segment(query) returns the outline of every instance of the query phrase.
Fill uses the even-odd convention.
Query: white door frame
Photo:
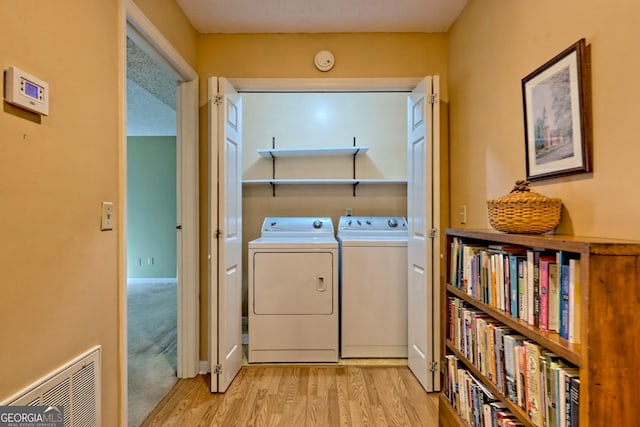
[[[228,78],[231,84],[240,92],[324,92],[328,91],[343,92],[358,92],[387,91],[410,92],[418,86],[425,77],[410,77],[408,78],[276,78]],[[439,290],[439,270],[440,246],[437,242],[433,246],[433,261],[434,287]],[[433,174],[439,174],[439,146],[435,146],[433,155],[438,159],[434,164]],[[439,319],[439,307],[440,299],[437,298],[433,307],[433,319]],[[438,207],[434,213],[434,220],[438,229],[440,220],[439,215],[439,202]],[[439,345],[439,324],[434,332],[434,345]],[[433,196],[439,198],[440,194],[439,188],[433,188]],[[433,119],[438,121],[434,126],[439,126],[439,110]],[[440,388],[438,380],[436,388]],[[439,291],[435,293],[439,295]]]
[[[234,78],[228,78],[231,84],[240,92],[250,92],[254,91],[265,92],[324,92],[326,91],[347,92],[395,91],[402,92],[409,92],[415,88],[423,78],[415,77],[407,78]]]
[[[126,40],[127,36],[153,56],[164,61],[177,77],[178,82],[176,95],[177,133],[176,137],[177,177],[177,223],[181,228],[177,235],[178,297],[178,315],[177,374],[179,378],[195,377],[199,370],[199,290],[198,169],[198,74],[131,0],[123,0],[120,38],[120,112],[121,118],[119,168],[120,181],[119,186],[118,215],[120,222],[118,229],[119,270],[118,275],[120,294],[119,298],[120,314],[119,341],[121,350],[119,354],[121,410],[120,417],[121,425],[127,425],[127,238],[126,227],[127,173],[126,96]]]

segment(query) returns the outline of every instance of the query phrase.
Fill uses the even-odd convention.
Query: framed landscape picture
[[[585,97],[589,95],[586,91],[584,58],[585,54],[585,40],[582,39],[522,79],[525,133],[526,169],[527,180],[537,180],[579,173],[591,172],[591,148],[588,105]]]

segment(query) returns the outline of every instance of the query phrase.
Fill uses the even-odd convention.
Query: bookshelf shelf
[[[640,351],[640,328],[637,316],[640,302],[640,242],[599,238],[553,235],[526,235],[506,234],[490,230],[446,229],[447,255],[445,285],[441,303],[442,320],[444,389],[440,396],[439,424],[443,427],[458,427],[466,425],[462,417],[470,415],[459,409],[470,402],[451,403],[451,378],[455,384],[461,374],[473,391],[486,390],[475,410],[481,407],[490,408],[488,401],[495,401],[495,406],[505,408],[524,426],[537,426],[547,415],[543,405],[540,417],[532,416],[519,404],[510,400],[504,365],[508,359],[498,330],[506,330],[505,335],[519,336],[530,345],[561,359],[561,363],[573,368],[579,377],[579,400],[573,411],[578,411],[580,426],[623,425],[640,425],[640,411],[629,410],[634,404],[634,388],[640,381],[636,360]],[[572,316],[579,312],[579,331],[572,340],[561,338],[558,332],[542,330],[542,310],[537,311],[542,302],[536,301],[536,322],[519,308],[521,294],[513,307],[509,301],[509,273],[499,282],[490,273],[502,275],[516,257],[506,260],[497,256],[498,261],[486,271],[483,262],[485,253],[500,254],[502,249],[517,252],[560,253],[559,262],[566,256],[580,261],[574,263],[577,289]],[[475,248],[464,259],[464,268],[451,258],[455,255],[460,258],[459,244]],[[550,400],[544,393],[550,393],[545,377],[541,375],[539,398]],[[529,365],[534,359],[540,362],[536,369],[546,369],[545,357],[524,358]],[[536,268],[534,278],[542,281],[542,273]],[[490,286],[505,286],[501,293],[494,290]],[[471,275],[468,265],[472,265],[476,276]],[[531,391],[523,385],[523,393]],[[483,282],[478,275],[485,275]],[[476,253],[478,258],[470,262]],[[574,295],[564,296],[570,300]],[[498,337],[492,342],[489,337]],[[489,355],[488,348],[495,352]]]
[[[475,299],[462,292],[458,289],[451,286],[447,286],[447,291],[481,310],[502,323],[528,338],[539,343],[544,347],[568,361],[577,366],[581,366],[580,353],[580,344],[572,343],[559,337],[558,333],[542,331],[540,329],[532,327],[524,321],[513,317],[493,307]]]

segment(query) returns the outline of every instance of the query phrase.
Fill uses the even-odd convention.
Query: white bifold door
[[[211,392],[225,392],[240,369],[242,362],[241,314],[242,302],[242,98],[225,78],[210,77],[208,83],[209,133],[209,190],[209,225],[208,229],[209,253],[210,336]]]
[[[438,227],[440,222],[439,213],[439,173],[439,76],[427,77],[409,94],[407,107],[408,123],[408,181],[407,186],[408,260],[408,366],[428,393],[440,390],[440,372],[438,368],[440,357],[440,303],[439,240],[441,231]]]

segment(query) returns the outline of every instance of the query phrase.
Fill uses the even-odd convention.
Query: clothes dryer
[[[346,216],[340,218],[337,237],[340,247],[341,336],[341,358],[407,358],[407,306],[408,302],[407,257],[408,232],[405,217],[362,217]]]
[[[339,353],[338,245],[334,235],[334,228],[331,218],[303,217],[266,217],[263,223],[261,237],[248,243],[249,342],[248,347],[248,359],[249,363],[260,362],[337,362]]]

